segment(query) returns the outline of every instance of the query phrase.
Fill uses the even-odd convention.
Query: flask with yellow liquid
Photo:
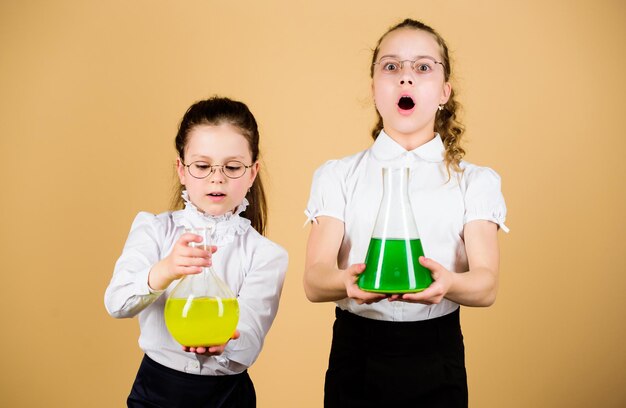
[[[212,266],[204,268],[200,274],[188,275],[181,279],[170,294],[166,302],[164,313],[166,326],[174,339],[183,346],[192,347],[221,345],[226,343],[232,336],[236,329],[239,317],[239,307],[237,299],[230,289],[216,274]],[[209,249],[211,242],[210,238],[214,230],[213,226],[186,231],[203,236],[203,242],[199,244],[193,242],[192,245],[199,245]]]
[[[359,276],[358,285],[362,290],[386,294],[419,292],[431,285],[432,279],[430,271],[419,263],[419,257],[424,255],[423,247],[411,207],[408,191],[409,168],[383,168],[383,196],[370,242],[365,262],[366,267],[363,273]]]

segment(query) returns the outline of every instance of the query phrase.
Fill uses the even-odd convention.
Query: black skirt
[[[216,376],[198,375],[181,372],[164,366],[144,355],[134,383],[127,401],[127,406],[133,408],[146,407],[175,408],[179,407],[192,408],[256,408],[256,396],[253,384],[247,372],[233,375]]]
[[[454,408],[468,406],[467,380],[465,367],[463,338],[460,326],[459,310],[442,317],[417,322],[392,322],[375,320],[361,317],[337,308],[328,370],[326,374],[324,404],[325,408],[357,408],[397,406]]]

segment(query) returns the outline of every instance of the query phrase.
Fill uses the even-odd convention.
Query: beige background
[[[246,101],[261,124],[263,161],[270,200],[269,237],[287,248],[291,260],[279,314],[261,356],[252,369],[260,407],[320,407],[331,331],[333,305],[307,303],[301,284],[307,230],[301,227],[313,170],[327,160],[367,148],[373,117],[368,70],[371,48],[386,28],[408,15],[435,26],[448,41],[456,64],[455,86],[466,109],[468,161],[492,167],[502,175],[511,234],[501,234],[501,286],[497,303],[489,309],[463,309],[462,316],[466,345],[471,407],[625,407],[626,352],[624,347],[626,298],[624,155],[626,145],[623,125],[626,61],[626,7],[624,1],[364,1],[262,2],[119,0],[1,1],[0,9],[0,120],[2,189],[0,243],[2,250],[0,407],[122,407],[141,358],[136,320],[114,320],[104,311],[103,295],[135,214],[141,210],[160,212],[167,209],[175,156],[172,142],[179,119],[192,102],[217,93]]]

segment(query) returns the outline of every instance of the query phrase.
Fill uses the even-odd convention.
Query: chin
[[[209,209],[203,212],[207,215],[214,216],[220,216],[224,214],[229,211],[227,211],[222,209],[218,209],[212,208],[214,209]]]

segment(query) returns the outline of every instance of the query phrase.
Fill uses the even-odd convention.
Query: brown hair
[[[443,107],[443,109],[438,111],[435,118],[434,131],[440,134],[445,148],[445,155],[444,159],[449,173],[450,167],[457,172],[461,172],[459,164],[465,153],[464,149],[460,145],[462,136],[465,129],[463,125],[457,118],[457,113],[461,106],[456,100],[454,89],[452,89],[449,99]],[[380,38],[373,52],[372,59],[372,64],[370,68],[370,75],[373,79],[374,69],[374,64],[377,59],[381,42],[390,33],[398,29],[407,28],[424,31],[430,33],[435,39],[439,45],[443,60],[444,73],[446,83],[450,80],[452,70],[447,46],[443,38],[431,27],[421,22],[410,19],[405,19],[404,21],[388,29]],[[383,127],[383,120],[378,111],[376,111],[378,120],[372,131],[372,136],[375,140]]]
[[[259,159],[259,135],[257,123],[253,115],[244,103],[226,98],[214,96],[208,99],[199,101],[192,105],[182,118],[175,140],[175,148],[180,158],[184,163],[184,151],[188,141],[188,136],[192,129],[201,125],[212,125],[216,126],[225,123],[229,124],[237,128],[248,142],[253,163]],[[258,175],[246,196],[250,204],[241,215],[249,219],[252,225],[259,233],[264,234],[267,220],[267,210],[266,197],[260,175]],[[174,190],[172,198],[172,209],[176,210],[184,208],[184,202],[181,196],[184,186],[178,182]]]

